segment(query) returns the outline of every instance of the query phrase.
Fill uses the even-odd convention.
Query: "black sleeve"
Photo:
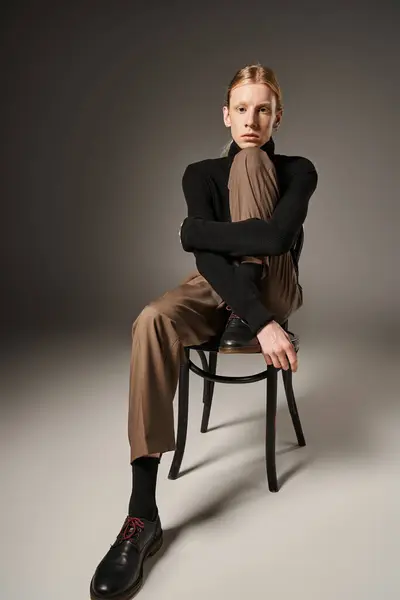
[[[200,250],[193,250],[198,270],[227,304],[232,307],[233,311],[248,323],[250,329],[255,334],[264,326],[274,318],[261,301],[260,292],[255,282],[249,274],[248,280],[244,286],[243,281],[243,272],[238,279],[238,267],[233,264],[233,260],[221,254]],[[187,206],[189,217],[200,218],[211,221],[215,220],[211,192],[206,177],[197,170],[193,163],[186,168],[182,180],[182,186]]]
[[[219,222],[214,219],[198,214],[186,218],[182,225],[181,232],[181,239],[184,250],[190,252],[197,250],[219,253],[232,257],[251,256],[271,256],[283,254],[289,251],[295,242],[297,235],[307,216],[309,201],[317,186],[317,172],[312,162],[306,158],[300,157],[290,166],[287,176],[288,182],[269,221],[254,218],[236,222]]]

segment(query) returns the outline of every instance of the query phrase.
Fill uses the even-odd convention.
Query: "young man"
[[[161,454],[175,449],[173,404],[184,346],[200,344],[222,331],[221,351],[262,351],[267,363],[279,368],[297,370],[297,355],[288,335],[279,324],[302,305],[302,289],[298,281],[298,267],[290,252],[307,214],[309,200],[316,187],[317,175],[314,166],[307,158],[275,155],[272,133],[279,126],[283,113],[280,89],[272,70],[259,65],[250,65],[238,71],[230,84],[223,112],[225,125],[230,128],[233,139],[226,156],[190,164],[184,172],[182,183],[189,214],[181,226],[180,233],[183,248],[195,256],[197,269],[178,286],[145,307],[133,324],[128,428],[133,483],[128,515],[114,543],[97,567],[91,583],[91,596],[93,600],[108,599],[128,600],[141,588],[144,560],[159,550],[162,544],[162,529],[156,502],[156,479]],[[227,304],[231,311],[227,325]]]

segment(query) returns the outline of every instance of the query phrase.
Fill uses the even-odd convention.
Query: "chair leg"
[[[299,446],[305,446],[306,444],[300,420],[294,395],[292,383],[292,372],[290,369],[286,371],[282,369],[282,376],[288,405],[294,428],[296,433],[297,439]]]
[[[178,395],[178,415],[177,434],[176,447],[173,458],[168,477],[170,479],[177,479],[181,465],[186,443],[188,419],[189,378],[189,364],[188,360],[190,355],[190,350],[185,348],[185,358],[180,367]]]
[[[267,394],[266,405],[266,465],[269,490],[272,492],[278,492],[279,488],[278,485],[276,469],[276,425],[277,403],[277,369],[272,365],[268,365],[268,371],[266,389],[267,387],[266,396]]]
[[[203,412],[201,426],[201,433],[205,433],[208,429],[210,413],[211,409],[215,382],[204,379],[203,396]],[[210,351],[209,354],[208,370],[211,374],[215,374],[216,370],[218,354],[217,352]]]

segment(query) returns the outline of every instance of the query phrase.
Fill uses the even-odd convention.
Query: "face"
[[[259,147],[266,143],[271,137],[274,125],[278,125],[282,115],[282,111],[277,111],[276,105],[277,101],[275,94],[268,85],[262,84],[246,83],[234,87],[231,93],[229,107],[223,106],[223,115],[225,126],[231,128],[231,136],[240,148],[255,146]]]

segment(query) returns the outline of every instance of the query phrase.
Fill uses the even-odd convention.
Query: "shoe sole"
[[[260,353],[261,351],[261,347],[220,347],[218,350],[219,353],[226,354],[234,354],[238,353],[247,354]]]
[[[113,600],[131,600],[140,590],[143,584],[143,566],[145,561],[149,558],[156,554],[161,548],[163,544],[163,536],[161,535],[150,547],[143,560],[141,565],[140,576],[137,582],[130,588],[118,596],[114,595],[108,597],[103,595],[99,596],[92,591],[92,586],[90,589],[90,596],[91,600],[108,600],[109,597]]]

